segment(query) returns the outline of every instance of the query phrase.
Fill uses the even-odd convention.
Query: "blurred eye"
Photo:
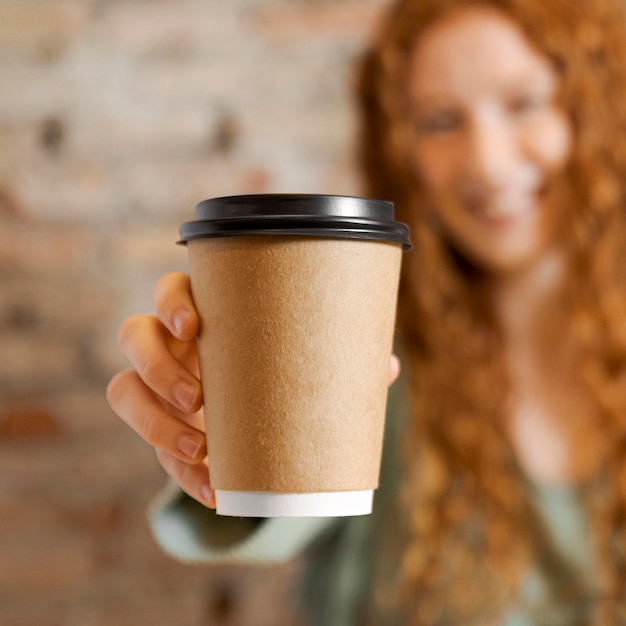
[[[423,135],[442,134],[452,132],[460,128],[463,122],[462,115],[457,112],[449,110],[441,110],[417,118],[415,126],[418,133]]]
[[[542,110],[550,104],[551,100],[550,96],[542,93],[531,93],[520,95],[514,98],[509,102],[508,109],[513,114],[523,114],[536,112]]]

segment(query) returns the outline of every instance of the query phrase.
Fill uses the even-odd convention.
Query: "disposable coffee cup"
[[[198,203],[194,220],[180,226],[180,243],[187,244],[193,297],[200,319],[198,345],[206,427],[210,476],[219,515],[262,517],[359,515],[371,513],[374,490],[378,487],[388,383],[402,250],[410,248],[408,227],[394,219],[393,203],[345,196],[269,194],[214,198]]]

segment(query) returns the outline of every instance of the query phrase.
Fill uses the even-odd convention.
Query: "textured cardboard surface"
[[[210,473],[214,489],[298,493],[375,489],[378,485],[390,353],[392,348],[401,246],[385,242],[276,236],[253,236],[198,240],[188,243],[194,300],[202,318],[199,346],[206,415]]]

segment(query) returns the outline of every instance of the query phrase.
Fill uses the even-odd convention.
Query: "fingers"
[[[401,364],[399,359],[396,354],[392,354],[390,359],[389,378],[389,385],[393,384],[399,376],[401,368]]]
[[[132,369],[116,374],[107,387],[107,398],[110,405],[119,417],[124,421],[149,444],[166,452],[184,462],[194,464],[200,463],[206,455],[206,444],[204,432],[170,414],[156,396],[143,382],[137,373]]]
[[[148,443],[157,449],[157,458],[167,473],[192,497],[206,505],[215,507],[215,496],[210,486],[207,466],[202,461],[206,459],[206,445],[201,407],[202,393],[198,376],[198,360],[195,340],[198,332],[199,320],[193,303],[189,277],[181,273],[170,273],[158,280],[154,293],[157,316],[138,315],[128,318],[120,327],[118,339],[121,350],[133,367],[116,375],[107,386],[107,397],[112,410]]]
[[[182,461],[177,457],[161,449],[156,448],[157,458],[163,468],[178,484],[188,495],[205,505],[211,508],[216,507],[214,490],[211,488],[207,466],[203,463],[195,464],[189,464]]]
[[[122,323],[118,335],[119,347],[146,385],[158,395],[173,405],[186,412],[198,411],[202,403],[202,393],[199,379],[182,364],[187,359],[185,353],[197,360],[195,341],[185,342],[173,340],[169,332],[155,316],[136,315],[127,319]],[[173,346],[174,341],[179,345]]]
[[[155,286],[154,295],[157,316],[174,337],[184,341],[195,339],[198,331],[199,321],[192,297],[190,280],[189,276],[183,273],[169,273],[162,277]]]

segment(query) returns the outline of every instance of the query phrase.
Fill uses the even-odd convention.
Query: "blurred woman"
[[[402,443],[385,454],[386,474],[373,518],[312,525],[282,519],[250,524],[233,544],[248,545],[247,559],[269,554],[271,524],[279,524],[284,537],[295,537],[284,558],[315,543],[310,579],[304,590],[309,613],[318,624],[614,624],[626,623],[626,319],[626,273],[620,257],[625,248],[626,112],[626,5],[620,0],[549,0],[401,0],[391,5],[362,61],[358,93],[362,116],[359,153],[365,195],[394,201],[398,218],[411,226],[414,250],[405,256],[399,297],[398,326],[404,375],[400,403],[391,402],[389,421]],[[213,499],[206,467],[194,340],[198,325],[186,275],[168,275],[157,285],[157,316],[133,317],[122,325],[120,342],[133,367],[112,379],[108,399],[117,413],[158,450],[160,463],[179,486],[201,504],[188,517],[174,496],[157,507],[155,520],[165,512],[190,529],[200,515],[208,528]],[[156,536],[171,553],[178,550],[155,521]],[[186,556],[203,549],[189,534]],[[219,559],[224,550],[207,551],[206,560]],[[390,469],[399,458],[399,475]]]

